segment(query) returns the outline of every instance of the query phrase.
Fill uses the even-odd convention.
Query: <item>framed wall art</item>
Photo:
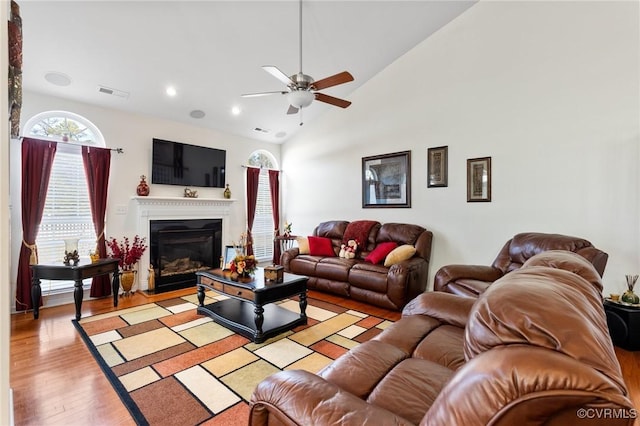
[[[362,208],[383,208],[388,207],[407,208],[411,207],[411,151],[393,153],[362,158]]]
[[[491,202],[491,157],[482,157],[482,158],[467,159],[467,202]]]
[[[428,148],[427,153],[427,159],[428,187],[448,187],[448,146],[440,146],[442,147]]]

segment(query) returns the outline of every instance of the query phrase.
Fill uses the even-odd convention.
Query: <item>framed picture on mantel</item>
[[[404,151],[395,153],[365,157],[362,158],[362,208],[402,207],[406,208],[411,207],[411,151]]]

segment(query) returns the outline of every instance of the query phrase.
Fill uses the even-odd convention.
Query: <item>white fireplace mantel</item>
[[[222,241],[228,241],[229,231],[229,219],[232,203],[236,200],[232,199],[196,198],[181,197],[135,196],[130,199],[130,212],[135,220],[135,231],[137,235],[146,239],[148,245],[150,237],[150,221],[155,220],[200,219],[222,219]],[[138,276],[141,290],[148,290],[148,282],[149,250],[148,248],[140,259]]]

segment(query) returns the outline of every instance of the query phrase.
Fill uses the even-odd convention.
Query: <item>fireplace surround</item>
[[[220,220],[220,240],[222,245],[229,240],[229,226],[231,209],[234,199],[195,198],[151,196],[143,197],[135,196],[130,199],[128,219],[132,220],[129,225],[138,236],[146,238],[147,242],[151,242],[151,221],[208,220]],[[138,273],[139,283],[139,290],[148,290],[148,268],[151,263],[151,249],[145,251],[140,260]],[[214,260],[214,267],[217,266],[220,254]],[[158,286],[158,277],[156,273],[156,290]],[[192,283],[195,287],[195,277]]]

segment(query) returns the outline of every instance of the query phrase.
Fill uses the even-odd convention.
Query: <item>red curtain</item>
[[[51,170],[57,147],[57,142],[47,141],[29,138],[24,138],[22,142],[22,193],[21,197],[22,209],[22,224],[23,234],[18,266],[16,297],[16,311],[33,309],[31,293],[32,274],[29,265],[37,263],[37,248],[35,244],[39,226],[41,222],[46,198]]]
[[[261,169],[252,167],[247,167],[247,187],[246,191],[247,197],[247,255],[253,255],[253,239],[251,233],[254,221],[256,209],[258,188],[259,184],[259,178]]]
[[[274,227],[274,236],[279,236],[279,227],[280,223],[279,210],[280,188],[279,181],[279,176],[280,172],[277,170],[269,170],[269,181]],[[281,251],[279,242],[274,239],[272,264],[280,264]]]
[[[82,156],[88,187],[89,197],[93,223],[97,238],[96,239],[97,243],[96,248],[100,258],[106,258],[107,254],[104,234],[106,209],[111,153],[110,149],[82,146]],[[90,293],[90,297],[102,297],[111,295],[111,287],[108,275],[93,277]]]

